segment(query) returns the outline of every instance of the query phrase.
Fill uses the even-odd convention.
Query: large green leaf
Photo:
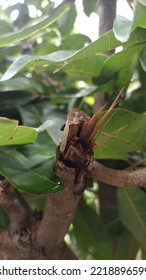
[[[75,218],[73,223],[75,236],[78,243],[79,248],[80,248],[87,253],[92,255],[93,258],[98,259],[111,259],[111,257],[110,246],[108,242],[105,241],[109,238],[107,238],[107,233],[106,228],[104,224],[100,218],[100,223],[96,213],[92,208],[85,203],[85,201],[81,201],[80,205],[79,206],[78,212]]]
[[[134,60],[143,48],[144,48],[145,44],[138,44],[140,45],[133,46],[124,50],[114,54],[108,58],[103,62],[103,65],[102,70],[99,76],[100,82],[103,81],[105,82],[107,80],[113,76],[113,75],[117,74],[120,69],[124,69],[124,66],[128,67],[127,66],[127,62],[129,62],[129,64]]]
[[[115,37],[112,30],[104,35],[94,42],[90,44],[86,47],[78,51],[60,51],[52,53],[48,55],[42,56],[38,56],[26,55],[22,57],[15,60],[2,77],[1,80],[3,81],[11,78],[19,72],[23,70],[33,69],[39,66],[47,66],[47,71],[49,72],[60,70],[63,68],[63,70],[76,75],[92,76],[96,76],[100,74],[103,63],[107,57],[102,53],[112,50],[121,45],[121,44]],[[142,43],[146,41],[145,37],[146,35],[146,30],[141,29],[134,31],[127,43],[122,44],[124,47],[128,47],[133,46],[138,43]],[[122,55],[119,59],[118,69],[120,65],[122,59]],[[130,49],[126,51],[127,55],[130,55]],[[132,52],[131,56],[135,54],[136,50],[136,48],[134,53]],[[134,47],[137,48],[137,52],[140,47]]]
[[[54,164],[53,160],[48,161],[38,164],[37,160],[36,162],[36,166],[31,167],[30,169],[30,164],[32,164],[31,159],[32,158],[26,158],[23,154],[16,150],[8,148],[2,149],[0,149],[0,173],[18,188],[26,192],[28,192],[34,194],[46,194],[50,192],[59,190],[61,188],[60,183],[54,182],[51,179],[51,172],[50,172],[53,168]],[[43,170],[42,174],[39,173]],[[34,165],[34,159],[32,159]],[[45,167],[45,172],[44,170]]]
[[[62,125],[65,121],[64,114],[57,110],[46,101],[40,101],[34,105],[27,105],[22,108],[20,106],[19,110],[24,124],[30,126],[37,127],[37,129],[33,129],[38,133],[43,130],[46,130],[39,134],[35,143],[28,145],[22,146],[18,146],[14,148],[10,147],[5,147],[0,149],[0,173],[7,178],[13,184],[18,188],[24,191],[29,192],[35,194],[44,194],[60,190],[62,186],[54,174],[54,159],[56,148],[56,146],[59,142],[61,135],[60,129]],[[29,126],[28,129],[32,129]]]
[[[82,59],[73,60],[63,67],[62,70],[64,70],[66,72],[75,76],[86,77],[90,77],[99,76],[101,72],[103,64],[106,59],[106,56],[104,55],[92,55],[94,56],[85,57],[87,56],[80,58]]]
[[[25,144],[31,143],[35,141],[37,136],[38,136],[38,132],[37,129],[31,128],[32,127],[19,126],[17,120],[13,120],[6,118],[2,118],[1,116],[0,121],[0,146],[10,145],[14,145]]]
[[[145,251],[146,249],[146,244],[145,240],[146,232],[146,193],[141,190],[137,188],[124,188],[124,187],[118,189],[118,193],[119,209],[121,217],[123,223],[129,231],[135,238],[143,248]]]
[[[18,73],[18,72],[31,69],[34,69],[39,66],[50,66],[50,68],[51,72],[57,68],[60,66],[58,65],[63,65],[60,63],[63,63],[72,56],[75,52],[76,51],[59,51],[48,55],[43,56],[25,55],[15,60],[2,77],[1,80],[2,81],[8,80]]]
[[[53,23],[57,20],[69,9],[69,5],[67,4],[66,4],[58,7],[50,17],[40,19],[39,21],[35,21],[34,23],[31,23],[31,26],[28,26],[21,30],[15,33],[5,35],[0,37],[0,47],[8,46],[9,45],[13,43],[19,42],[33,35],[43,29],[47,27]]]
[[[145,18],[146,10],[146,6],[144,2],[140,0],[137,0],[136,3],[136,7],[134,11],[134,16],[132,21],[131,21],[127,19],[122,16],[117,16],[115,20],[113,25],[113,29],[115,36],[119,41],[123,42],[127,42],[131,34],[137,27],[146,28],[146,16]]]
[[[144,114],[139,114],[131,111],[120,109],[114,109],[110,114],[108,118],[108,121],[105,127],[101,128],[101,133],[97,138],[96,143],[97,141],[97,144],[101,143],[98,148],[95,149],[94,153],[94,157],[98,159],[99,158],[105,158],[120,159],[127,160],[127,153],[131,151],[142,150],[140,151],[145,151],[146,149],[146,136],[145,129],[146,119],[146,115]],[[124,128],[120,131],[115,135],[114,135],[104,143],[102,145],[102,142],[105,137],[109,137],[110,134],[118,129],[123,127]],[[104,112],[100,115],[103,116]]]

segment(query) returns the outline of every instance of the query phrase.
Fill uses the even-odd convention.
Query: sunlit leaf
[[[38,136],[38,132],[36,129],[28,127],[22,126],[18,126],[18,121],[16,120],[12,120],[5,118],[0,117],[0,146],[8,145],[25,144],[31,143],[35,141],[37,136]]]
[[[94,42],[90,44],[86,47],[78,51],[60,51],[52,53],[48,55],[43,56],[39,56],[25,55],[15,60],[2,77],[1,80],[2,81],[8,80],[21,71],[32,69],[34,69],[39,66],[47,66],[47,71],[52,73],[52,71],[62,70],[66,71],[71,74],[75,75],[79,75],[84,77],[92,76],[96,76],[100,74],[102,67],[104,61],[105,61],[106,57],[104,53],[117,47],[121,45],[121,44],[115,37],[112,30],[104,35]],[[123,43],[124,47],[129,46],[127,47],[133,46],[132,52],[130,53],[130,48],[119,56],[120,62],[117,61],[118,69],[120,68],[120,64],[122,59],[122,55],[128,55],[132,56],[140,50],[144,41],[145,43],[146,30],[139,30],[139,32],[135,31],[131,36],[127,43]],[[140,46],[134,46],[137,42],[142,44]]]
[[[56,9],[54,13],[50,17],[39,19],[39,21],[36,21],[32,24],[31,22],[31,26],[27,26],[22,30],[19,31],[15,33],[5,35],[0,37],[0,47],[8,46],[9,45],[13,43],[19,42],[33,35],[43,29],[47,27],[53,23],[66,12],[69,8],[70,7],[66,4],[64,5],[62,5]]]
[[[72,56],[75,52],[76,51],[59,51],[48,55],[42,56],[25,55],[15,60],[11,66],[8,69],[3,76],[2,75],[1,81],[3,81],[7,80],[11,78],[19,72],[25,70],[25,71],[31,69],[31,68],[34,69],[38,66],[47,66],[51,65],[51,72],[52,70],[52,66],[54,70],[55,69],[58,68],[60,64],[64,62],[64,61]]]
[[[94,157],[97,158],[111,158],[127,160],[127,153],[131,151],[140,150],[145,151],[146,149],[146,136],[145,129],[146,119],[146,115],[144,114],[140,114],[125,110],[121,109],[114,109],[111,113],[108,118],[107,125],[106,123],[105,127],[101,128],[101,133],[97,138],[96,142],[101,144],[96,150],[95,148]],[[124,127],[123,129],[102,144],[104,138],[107,137],[113,132],[122,127]],[[112,116],[113,112],[115,114]],[[101,117],[103,114],[102,112]]]
[[[115,35],[116,39],[122,42],[126,42],[129,38],[131,30],[132,23],[133,22],[127,19],[122,16],[120,16],[118,15],[115,19],[113,26],[113,31]]]

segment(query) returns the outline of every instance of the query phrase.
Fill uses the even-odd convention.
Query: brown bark
[[[61,162],[57,160],[56,163],[56,173],[65,186],[64,190],[58,193],[53,193],[48,196],[42,220],[38,229],[37,236],[37,242],[41,248],[44,248],[45,253],[49,256],[54,259],[63,259],[68,251],[69,255],[68,258],[76,258],[75,255],[71,254],[69,249],[66,248],[67,251],[64,250],[64,237],[67,232],[70,225],[75,215],[80,198],[80,196],[75,196],[73,190],[75,178],[75,173],[73,168],[68,168]]]
[[[111,183],[110,184],[116,187],[116,186],[120,187],[124,186],[139,187],[144,187],[146,184],[146,168],[140,168],[136,170],[118,170],[112,169],[102,165],[96,161],[94,160],[93,160],[88,167],[88,174],[95,180],[103,182],[107,184]]]
[[[61,174],[59,172],[59,167],[57,172],[63,181],[63,176],[67,177],[67,182],[65,179],[66,188],[61,192],[52,194],[48,196],[43,214],[32,211],[19,193],[10,183],[5,180],[0,182],[0,205],[6,211],[10,218],[10,224],[8,229],[0,229],[0,259],[78,259],[71,250],[64,242],[64,237],[67,232],[69,226],[72,221],[76,211],[80,196],[76,197],[73,192],[72,187],[74,184],[74,172],[67,170],[60,170]]]
[[[107,31],[111,30],[113,26],[113,22],[115,18],[116,12],[116,4],[117,0],[98,0],[98,12],[100,20],[99,29],[99,34],[100,36],[107,32]]]

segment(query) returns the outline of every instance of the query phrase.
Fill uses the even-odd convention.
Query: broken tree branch
[[[47,199],[46,204],[44,211],[43,217],[40,223],[37,234],[37,243],[44,253],[52,259],[64,259],[66,255],[70,259],[76,259],[76,257],[67,246],[64,242],[64,237],[67,232],[70,225],[75,215],[79,201],[81,196],[75,196],[73,192],[74,183],[75,179],[75,173],[74,168],[70,168],[65,166],[61,161],[56,160],[56,173],[65,186],[64,190],[60,192],[50,194]]]

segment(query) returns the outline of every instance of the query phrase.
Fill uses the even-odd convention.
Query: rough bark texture
[[[56,171],[62,180],[64,176],[68,179],[64,181],[66,188],[61,192],[49,195],[47,199],[43,215],[42,214],[31,210],[23,198],[11,184],[5,180],[0,182],[0,205],[10,217],[10,224],[8,229],[0,229],[0,259],[78,259],[71,250],[64,242],[64,237],[67,232],[69,226],[73,219],[81,196],[76,197],[73,192],[74,180],[74,174],[73,170],[66,170],[66,166],[59,170],[58,166]]]

